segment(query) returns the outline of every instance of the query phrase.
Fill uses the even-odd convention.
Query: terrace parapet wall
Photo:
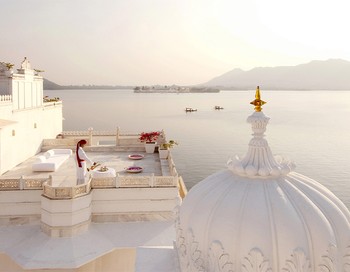
[[[122,148],[130,150],[134,148],[136,152],[136,150],[144,150],[144,144],[139,140],[140,134],[138,133],[130,133],[122,132],[118,126],[115,130],[103,131],[95,131],[92,127],[84,131],[64,131],[58,135],[57,135],[56,139],[43,139],[42,151],[46,151],[54,146],[62,146],[74,148],[76,144],[79,140],[84,139],[88,142],[87,146],[85,147],[87,151],[94,150],[96,147],[105,146]],[[165,134],[163,130],[162,130],[159,137],[157,141],[158,145],[165,141]],[[106,145],[105,142],[109,142]]]
[[[146,176],[123,176],[119,174],[115,177],[101,178],[94,178],[90,177],[87,183],[69,187],[53,186],[53,177],[43,178],[37,178],[21,176],[20,178],[6,178],[0,179],[0,225],[25,224],[40,224],[43,232],[52,237],[64,237],[77,235],[87,230],[90,222],[113,222],[121,220],[138,221],[161,220],[172,220],[174,216],[174,210],[181,202],[186,193],[186,188],[181,177],[178,176],[171,154],[168,159],[163,161],[166,170],[162,170],[163,176],[152,175]]]
[[[149,176],[125,176],[117,175],[117,177],[103,178],[91,178],[87,183],[70,187],[56,187],[52,186],[52,177],[46,178],[10,178],[0,179],[0,191],[36,190],[42,190],[43,195],[51,199],[70,199],[79,197],[83,195],[89,194],[92,189],[124,188],[149,188],[172,187],[178,187],[179,176],[157,176],[153,175]]]
[[[118,176],[114,178],[91,178],[87,183],[70,187],[53,187],[51,178],[34,180],[18,179],[6,179],[0,180],[0,225],[25,224],[40,224],[43,232],[52,237],[67,237],[76,235],[86,231],[91,222],[112,222],[123,220],[127,217],[131,221],[145,221],[163,218],[173,219],[175,207],[181,203],[180,183],[181,179],[177,176],[157,176],[153,175],[132,177],[128,176]]]

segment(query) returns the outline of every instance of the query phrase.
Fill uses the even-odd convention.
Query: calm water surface
[[[246,121],[247,117],[253,113],[253,106],[248,103],[255,98],[255,91],[223,91],[219,93],[187,94],[137,94],[130,90],[62,90],[44,92],[51,97],[59,97],[63,100],[64,130],[87,130],[90,126],[97,130],[113,130],[119,126],[123,132],[135,133],[164,129],[168,139],[174,139],[180,143],[172,151],[178,171],[184,179],[188,188],[215,172],[224,169],[227,159],[236,155],[242,156],[246,153],[251,135],[250,125]],[[266,138],[274,154],[280,154],[293,160],[297,166],[296,171],[318,181],[330,189],[350,208],[350,91],[262,91],[262,99],[268,102],[263,108],[264,114],[271,118],[266,133]],[[185,113],[185,107],[198,108],[197,112]],[[225,108],[221,111],[213,110],[216,104]]]

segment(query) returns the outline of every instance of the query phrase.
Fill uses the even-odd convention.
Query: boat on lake
[[[214,109],[216,110],[218,110],[225,109],[221,106],[215,106]]]
[[[186,107],[185,110],[187,112],[193,112],[198,110],[190,107]]]

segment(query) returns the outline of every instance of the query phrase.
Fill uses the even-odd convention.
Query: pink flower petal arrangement
[[[160,134],[160,132],[156,131],[154,132],[142,132],[140,135],[139,140],[142,142],[150,143],[155,142],[158,138]]]

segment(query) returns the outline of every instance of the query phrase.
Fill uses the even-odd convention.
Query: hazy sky
[[[120,85],[175,84],[189,85],[203,83],[235,68],[249,69],[260,66],[273,66],[294,65],[315,60],[325,60],[331,58],[339,58],[350,60],[349,10],[350,4],[349,0],[0,0],[0,61],[11,62],[18,67],[25,56],[31,61],[32,67],[45,70],[44,77],[59,84],[97,84]]]

